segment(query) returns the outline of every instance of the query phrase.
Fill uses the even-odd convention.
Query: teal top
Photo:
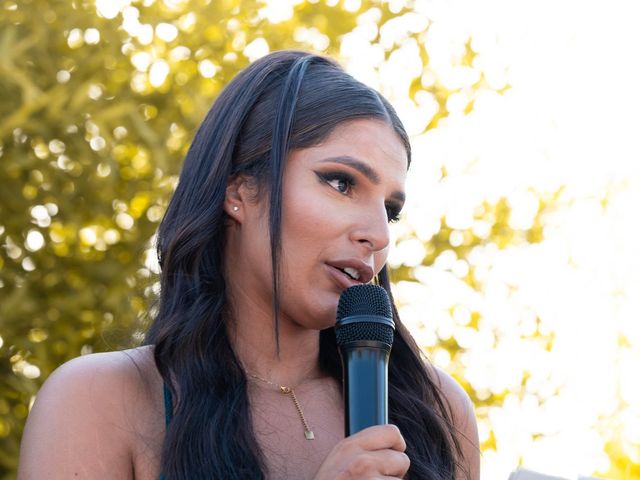
[[[173,417],[173,406],[171,393],[169,389],[165,383],[163,386],[164,397],[165,417],[165,422],[167,429]],[[160,480],[165,480],[164,474],[161,473]]]
[[[172,419],[173,413],[173,408],[171,392],[170,391],[166,384],[163,385],[164,397],[165,417],[166,427],[168,427]]]

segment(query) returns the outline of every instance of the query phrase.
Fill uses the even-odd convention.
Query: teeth
[[[343,269],[345,273],[346,273],[351,277],[356,280],[357,280],[360,278],[360,274],[359,273],[356,269],[349,267]]]

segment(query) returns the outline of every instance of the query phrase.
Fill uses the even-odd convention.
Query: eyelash
[[[344,172],[316,172],[321,181],[327,184],[339,193],[345,195],[349,195],[356,184],[355,178],[351,175]],[[394,223],[399,220],[400,212],[400,208],[392,204],[385,204],[389,224],[390,223]],[[346,188],[344,191],[332,183],[337,181],[346,184]]]
[[[338,192],[344,195],[348,195],[356,184],[355,178],[351,175],[347,173],[341,172],[317,172],[317,174],[322,181],[330,186]],[[343,191],[337,186],[332,184],[332,182],[345,182],[347,189]]]
[[[387,203],[386,208],[388,220],[389,223],[394,223],[400,220],[400,210],[397,206],[389,205]]]

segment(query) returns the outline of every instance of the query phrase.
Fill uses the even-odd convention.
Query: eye
[[[394,223],[398,221],[400,217],[400,213],[401,209],[398,205],[392,204],[386,204],[385,207],[386,207],[388,222],[390,223]]]
[[[346,195],[350,194],[352,189],[355,185],[355,179],[350,175],[346,173],[342,172],[316,172],[321,181],[327,184],[340,193]]]

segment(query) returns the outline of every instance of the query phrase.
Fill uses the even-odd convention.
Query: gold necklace
[[[277,384],[263,378],[255,374],[251,373],[247,371],[246,373],[251,377],[278,388],[281,394],[290,396],[293,402],[304,427],[304,435],[307,440],[314,440],[314,434],[307,422],[303,412],[300,404],[295,394],[294,388],[282,385]]]

